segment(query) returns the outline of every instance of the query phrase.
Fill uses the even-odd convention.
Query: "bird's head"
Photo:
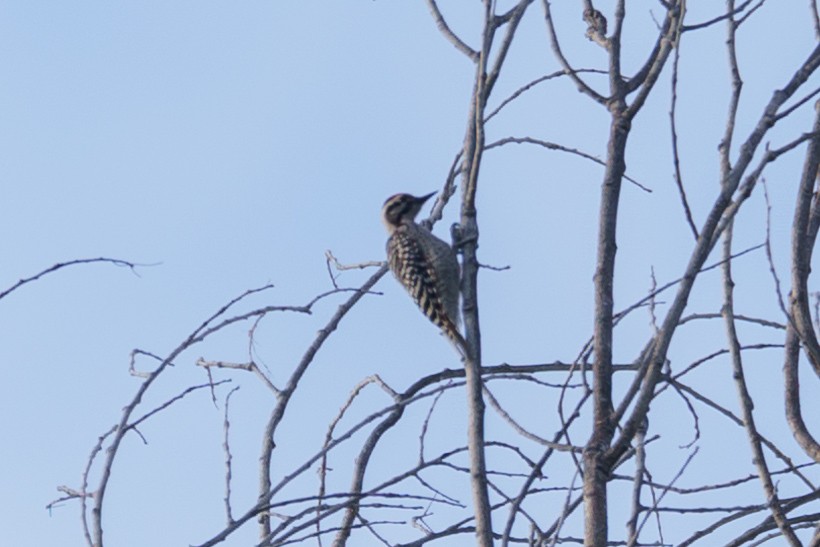
[[[404,193],[397,194],[390,197],[385,201],[382,210],[382,219],[388,231],[392,233],[398,226],[407,223],[412,223],[423,205],[435,192],[423,196],[417,197]]]

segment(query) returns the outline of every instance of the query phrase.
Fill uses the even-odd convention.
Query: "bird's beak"
[[[435,190],[434,192],[431,193],[423,196],[417,197],[416,199],[419,204],[419,205],[423,204],[430,198],[436,194]]]

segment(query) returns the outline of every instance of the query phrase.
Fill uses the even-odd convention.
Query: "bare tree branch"
[[[230,398],[240,387],[236,386],[225,396],[225,405],[223,419],[223,449],[225,457],[225,495],[224,499],[227,523],[229,525],[234,521],[232,512],[231,501],[232,462],[233,457],[231,452],[230,443],[230,427],[229,412]]]
[[[816,373],[820,376],[820,348],[812,325],[809,307],[808,277],[811,269],[811,259],[817,233],[812,217],[819,217],[814,191],[820,166],[820,137],[816,136],[808,144],[803,171],[798,189],[791,234],[792,242],[790,308],[791,321],[788,326],[786,338],[786,349],[784,358],[785,406],[787,420],[794,436],[801,448],[816,462],[820,463],[820,444],[810,433],[802,417],[800,388],[798,368],[799,364],[799,342],[801,342]],[[818,109],[814,124],[815,134],[820,130],[820,109]]]
[[[526,92],[543,82],[548,81],[563,76],[569,76],[568,72],[564,70],[560,70],[546,75],[536,79],[523,86],[518,89],[508,97],[503,100],[493,111],[486,115],[484,120],[485,124],[498,114],[502,109]],[[597,69],[577,69],[575,73],[581,73],[606,74],[605,71]]]
[[[616,459],[625,451],[640,421],[646,412],[661,371],[669,345],[684,309],[696,277],[696,272],[702,267],[714,244],[713,235],[717,235],[723,215],[729,207],[731,196],[738,187],[742,176],[749,165],[756,150],[771,125],[773,117],[783,103],[796,92],[820,64],[820,46],[813,51],[783,88],[775,92],[763,112],[755,127],[740,148],[740,153],[722,186],[721,193],[715,201],[700,231],[701,236],[692,253],[677,293],[661,326],[661,331],[652,344],[652,351],[647,360],[650,368],[640,395],[633,408],[632,415],[624,424],[621,435],[609,451],[609,457]]]
[[[627,1],[560,4],[542,0],[546,43],[533,48],[523,35],[540,16],[530,10],[533,0],[484,0],[459,10],[481,10],[475,50],[453,30],[463,22],[443,15],[438,0],[426,1],[439,32],[475,65],[464,140],[445,172],[425,227],[440,221],[460,184],[460,222],[451,229],[454,247],[461,254],[465,360],[435,365],[437,371],[385,382],[381,367],[333,386],[316,369],[332,338],[345,340],[341,324],[387,271],[381,259],[344,264],[327,250],[324,263],[332,288],[299,305],[247,304],[272,286],[246,291],[207,317],[170,352],[132,351],[128,371],[139,383],[113,427],[97,439],[78,487],[62,486],[49,511],[69,500],[79,502],[84,536],[89,547],[103,547],[103,506],[108,527],[116,497],[106,496],[114,472],[121,472],[128,431],[147,443],[147,422],[168,419],[165,410],[180,401],[216,406],[223,399],[220,481],[225,517],[203,533],[202,547],[237,541],[240,533],[256,531],[258,545],[435,545],[449,541],[487,546],[584,544],[590,547],[707,544],[720,534],[732,545],[758,545],[783,536],[792,546],[809,540],[819,520],[817,480],[820,447],[812,432],[800,376],[820,370],[820,313],[820,296],[809,291],[810,265],[820,226],[820,116],[811,131],[800,135],[794,123],[820,90],[811,86],[820,63],[820,46],[798,61],[791,75],[772,90],[756,118],[749,114],[740,68],[748,66],[741,25],[764,16],[764,0],[729,0],[696,25],[685,25],[686,0],[659,0],[650,21],[627,10]],[[516,336],[536,336],[522,355],[499,343],[505,332],[484,333],[493,346],[483,347],[478,303],[496,294],[480,292],[479,271],[503,285],[508,275],[489,274],[479,260],[478,206],[497,207],[479,189],[504,182],[497,170],[505,155],[491,154],[492,170],[481,170],[485,150],[521,143],[575,155],[604,167],[600,183],[593,284],[587,292],[549,272],[526,291],[552,299],[547,306],[533,297],[532,309],[540,319],[505,316],[505,329],[528,323]],[[680,60],[682,40],[701,40],[700,31],[720,23],[727,24],[728,107],[719,132],[719,171],[712,184],[690,162],[709,163],[691,153],[692,138],[714,134],[715,124],[691,106],[693,82],[711,86],[715,78]],[[530,90],[549,80],[540,106],[533,94],[526,103],[533,117],[563,107],[567,83],[589,100],[575,127],[549,126],[550,142],[500,125],[489,143],[486,123]],[[792,221],[791,291],[787,306],[744,286],[770,274],[781,302],[778,257],[783,237],[778,209],[795,185],[766,184],[765,176],[793,180],[798,148],[808,143]],[[312,315],[330,298],[339,298],[289,366],[279,356],[291,346],[267,351],[268,321]],[[755,395],[755,385],[784,347],[785,416],[799,447],[783,442],[783,428],[754,422],[776,402]],[[724,454],[734,470],[708,477],[692,464],[699,449],[721,441],[726,430],[749,439]],[[567,275],[589,278],[590,272],[545,244],[575,227],[558,224],[550,238],[522,236],[521,243]],[[651,104],[662,71],[672,65],[668,134],[639,112]],[[544,331],[562,320],[563,290],[583,291],[571,301],[592,318],[592,333]],[[201,342],[218,342],[245,320],[250,324],[239,336],[239,356],[191,357],[189,350]],[[760,203],[748,198],[762,182],[766,215],[765,242],[732,254],[732,236],[759,241],[760,216],[738,214]],[[230,403],[238,381],[251,382],[271,405],[261,415]],[[257,428],[262,439],[258,457],[237,448],[236,423]],[[71,264],[106,262],[135,269],[132,263],[101,258],[60,263],[3,291],[0,296]],[[641,230],[655,230],[670,243],[662,253],[632,244]],[[341,401],[335,411],[325,400],[315,413],[293,412],[305,397],[310,405],[320,389]],[[258,493],[243,502],[239,493],[249,490],[235,470],[259,465],[250,487]],[[626,166],[635,156],[652,160],[639,167],[644,186],[628,176]],[[630,146],[633,124],[638,135],[661,136],[645,149]],[[668,219],[642,218],[640,211],[660,207]],[[620,193],[625,180],[650,194]],[[676,189],[659,185],[665,171],[673,173]],[[762,485],[759,499],[747,500],[753,480]],[[682,229],[694,237],[688,247],[675,239]],[[340,286],[341,276],[363,276],[351,287]],[[308,428],[321,433],[315,438],[290,436]],[[524,62],[531,72],[509,71],[510,63]],[[726,339],[713,339],[718,319],[725,329]],[[567,196],[537,194],[531,197],[554,202]],[[810,5],[815,32],[820,36],[816,5]],[[607,117],[607,136],[597,133],[602,114]],[[579,233],[588,229],[589,218],[578,215]],[[165,396],[167,379],[183,383]],[[722,237],[721,254],[706,264]],[[496,89],[506,90],[500,103],[491,98]],[[639,288],[649,269],[651,288]],[[723,288],[722,303],[713,300],[716,288]],[[210,399],[187,396],[210,390]],[[496,123],[519,123],[513,115]],[[542,153],[525,146],[528,156]]]
[[[498,147],[513,143],[518,144],[534,144],[551,150],[555,150],[565,152],[582,157],[600,165],[606,166],[605,162],[591,155],[573,148],[568,147],[558,144],[529,137],[506,137],[486,145],[484,150],[489,150]],[[652,190],[634,179],[624,174],[624,178],[642,190],[648,193],[652,193]]]
[[[676,122],[677,90],[679,60],[680,58],[680,33],[676,35],[675,52],[673,60],[671,88],[670,125],[672,150],[673,154],[674,177],[680,196],[686,219],[696,241],[698,237],[698,231],[693,218],[684,187],[680,164],[680,160]]]
[[[262,448],[260,459],[259,496],[260,502],[266,502],[270,500],[271,490],[271,482],[270,469],[272,453],[276,446],[274,438],[277,428],[284,416],[291,398],[305,372],[326,340],[336,329],[342,320],[350,310],[381,278],[387,272],[387,266],[383,266],[374,274],[345,302],[340,306],[308,348],[292,373],[285,387],[280,391],[277,403],[268,420],[263,437]],[[260,515],[260,537],[267,537],[271,532],[269,515]]]
[[[450,29],[438,7],[436,0],[426,0],[429,8],[436,24],[439,30],[445,37],[449,41],[461,52],[468,56],[474,62],[478,62],[478,52],[473,49],[465,43]]]
[[[800,547],[801,543],[790,525],[782,508],[763,453],[752,410],[753,405],[751,396],[747,386],[738,337],[733,316],[734,310],[734,283],[731,271],[731,263],[727,261],[723,267],[723,275],[724,303],[723,310],[734,375],[738,391],[743,417],[743,422],[747,432],[755,464],[773,517],[778,526],[785,537],[793,547]],[[724,234],[724,242],[723,251],[724,257],[730,256],[733,230],[731,223]],[[730,6],[733,0],[729,0]]]
[[[149,266],[151,265],[136,264],[124,260],[101,257],[100,258],[78,259],[52,265],[51,267],[47,268],[32,276],[21,279],[8,288],[0,292],[0,299],[1,299],[23,286],[39,279],[44,276],[67,267],[84,264],[101,263],[108,263],[116,266],[129,268],[137,276],[136,268],[142,266]]]
[[[549,0],[542,0],[544,8],[546,25],[549,33],[552,48],[564,71],[576,84],[579,90],[592,98],[592,99],[603,106],[609,100],[597,92],[584,81],[580,78],[578,70],[574,69],[564,55],[558,40],[557,34],[552,17]]]

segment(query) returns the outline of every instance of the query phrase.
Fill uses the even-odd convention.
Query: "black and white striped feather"
[[[435,236],[427,229],[415,223],[414,219],[423,203],[429,196],[418,198],[405,194],[399,194],[388,199],[383,209],[383,218],[390,234],[387,244],[388,262],[391,270],[427,318],[443,331],[454,343],[463,355],[467,345],[459,331],[459,267],[455,253],[449,245]]]

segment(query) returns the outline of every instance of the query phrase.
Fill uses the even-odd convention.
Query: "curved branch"
[[[818,216],[818,210],[812,210],[812,198],[820,164],[820,136],[816,135],[811,139],[807,152],[800,184],[798,191],[792,230],[792,287],[790,299],[790,306],[793,323],[816,374],[820,375],[820,345],[812,325],[809,303],[808,281],[814,244],[817,232],[810,229],[810,216]],[[815,131],[820,131],[820,114],[819,112],[814,125]]]
[[[626,89],[631,92],[637,89],[646,82],[647,78],[652,72],[662,54],[664,48],[670,46],[677,47],[680,42],[680,29],[685,8],[677,4],[670,4],[663,25],[660,29],[653,49],[644,64],[633,77],[628,80],[626,84]]]
[[[271,458],[276,445],[274,438],[277,428],[283,418],[289,402],[302,377],[313,360],[318,351],[350,310],[384,275],[388,269],[385,264],[374,274],[345,302],[340,306],[311,344],[292,373],[286,385],[278,394],[278,401],[267,422],[263,438],[260,460],[259,497],[260,503],[269,501],[272,494],[271,485]],[[270,517],[267,513],[260,516],[260,532],[262,538],[270,535]]]
[[[106,452],[106,457],[102,467],[100,480],[94,498],[95,504],[92,510],[92,534],[94,538],[94,545],[103,546],[103,536],[102,517],[105,496],[111,475],[113,464],[124,436],[131,428],[130,419],[146,392],[163,371],[183,352],[192,346],[204,340],[207,335],[215,331],[217,327],[209,327],[213,322],[233,306],[248,296],[270,287],[266,286],[260,289],[246,291],[223,306],[192,332],[187,339],[171,352],[154,371],[149,374],[141,384],[131,402],[124,408],[119,422],[115,428],[111,443]],[[225,326],[231,323],[230,319],[219,324]]]
[[[487,150],[513,143],[518,144],[534,144],[550,150],[560,151],[579,156],[594,162],[599,165],[606,167],[606,163],[598,158],[582,151],[551,142],[529,137],[506,137],[485,145],[484,149]],[[624,174],[624,179],[630,182],[642,190],[648,193],[652,193],[651,189],[632,178]]]
[[[816,462],[820,464],[820,445],[809,431],[802,416],[798,368],[799,356],[799,338],[790,324],[787,331],[785,354],[783,370],[784,375],[785,409],[787,421],[795,439],[804,452]]]
[[[439,30],[457,49],[466,55],[474,62],[478,62],[479,53],[464,42],[450,29],[438,7],[435,0],[426,0],[432,15]]]
[[[679,30],[685,11],[678,4],[668,9],[664,25],[659,35],[656,45],[645,66],[626,86],[628,90],[640,88],[640,90],[626,111],[626,116],[631,119],[637,114],[645,102],[665,66],[672,48],[678,38]]]
[[[564,55],[557,37],[557,33],[553,22],[549,0],[543,0],[543,4],[545,12],[545,20],[549,34],[552,47],[555,54],[564,70],[576,84],[579,90],[590,97],[596,102],[602,105],[607,105],[608,99],[596,91],[578,76],[578,71],[571,67],[568,60]]]
[[[794,436],[801,448],[815,461],[820,463],[820,445],[808,430],[802,417],[798,366],[799,360],[799,340],[802,344],[816,373],[820,375],[820,348],[812,325],[809,304],[809,296],[807,284],[811,266],[811,259],[817,232],[817,219],[820,215],[820,210],[816,203],[812,204],[814,189],[820,164],[820,136],[816,136],[810,141],[806,154],[803,172],[797,194],[797,200],[792,228],[792,288],[790,292],[790,308],[792,321],[788,325],[784,362],[785,400],[785,408],[787,420]],[[814,123],[814,131],[820,131],[820,109]]]
[[[46,275],[67,267],[81,264],[100,263],[108,263],[122,267],[127,267],[136,275],[135,269],[139,266],[147,266],[145,265],[140,265],[119,259],[100,257],[99,258],[79,259],[69,261],[55,264],[30,277],[21,279],[10,287],[0,292],[0,299],[1,299],[23,286],[37,280]]]
[[[680,34],[678,34],[673,61],[671,87],[671,103],[669,112],[675,183],[678,189],[686,220],[693,234],[694,240],[697,241],[699,235],[692,214],[684,186],[682,172],[680,166],[680,158],[678,145],[677,122],[677,97],[680,51]]]
[[[505,107],[525,92],[529,90],[538,84],[556,78],[563,76],[568,76],[570,73],[565,70],[560,70],[555,72],[542,76],[522,86],[505,99],[489,114],[484,119],[485,124],[494,117]],[[599,69],[577,69],[576,72],[579,73],[607,74],[607,72]]]

